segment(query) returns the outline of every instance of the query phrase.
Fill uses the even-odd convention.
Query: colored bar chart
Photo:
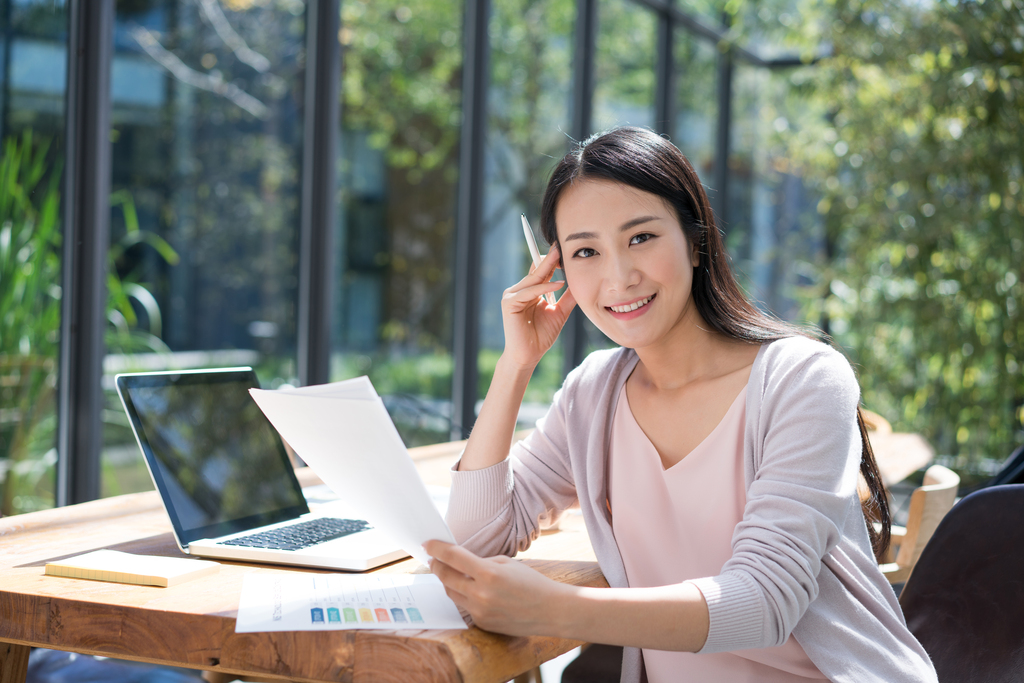
[[[236,632],[369,629],[462,629],[466,626],[455,605],[447,596],[442,585],[434,575],[362,575],[292,573],[254,574],[245,575],[236,624]]]

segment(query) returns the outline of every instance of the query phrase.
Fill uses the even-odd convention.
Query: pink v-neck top
[[[654,587],[681,583],[687,580],[718,575],[732,555],[732,538],[735,526],[741,521],[746,501],[743,454],[746,391],[741,392],[716,428],[692,451],[672,467],[665,469],[657,450],[637,422],[629,406],[624,383],[614,412],[609,453],[609,497],[614,537],[623,560],[629,587]],[[738,683],[776,683],[826,679],[791,635],[781,647],[701,654],[643,649],[643,659],[650,683],[722,680]]]

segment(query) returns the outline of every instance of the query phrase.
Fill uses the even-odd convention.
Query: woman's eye
[[[591,248],[586,247],[578,250],[573,253],[573,258],[588,258],[596,254],[595,250]]]
[[[629,243],[630,245],[639,244],[647,241],[653,237],[653,235],[649,233],[642,233],[635,235],[631,238]]]

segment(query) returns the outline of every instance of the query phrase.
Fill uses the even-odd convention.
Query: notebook
[[[393,540],[360,519],[332,516],[321,509],[311,513],[281,439],[249,395],[249,388],[258,388],[258,381],[252,368],[223,369],[122,374],[115,377],[115,384],[150,474],[171,522],[176,542],[184,553],[211,558],[362,571],[408,556]]]
[[[138,555],[111,550],[103,549],[57,561],[45,563],[44,575],[130,584],[163,587],[171,587],[192,579],[218,572],[220,565],[214,562],[181,558]]]

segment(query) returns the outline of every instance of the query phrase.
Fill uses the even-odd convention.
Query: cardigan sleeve
[[[527,548],[538,536],[542,527],[554,523],[562,512],[576,501],[576,491],[569,462],[566,431],[565,402],[572,392],[572,384],[569,380],[555,396],[552,405],[528,438],[513,445],[508,458],[488,468],[472,471],[457,471],[458,463],[452,468],[452,488],[446,519],[457,541],[480,556],[512,555]]]
[[[862,515],[856,490],[862,444],[856,418],[860,390],[849,363],[838,352],[818,343],[814,351],[793,362],[775,361],[763,376],[761,406],[757,415],[747,417],[758,422],[744,434],[756,442],[744,446],[753,449],[753,478],[749,483],[743,517],[733,533],[732,556],[719,575],[693,580],[707,602],[710,615],[710,632],[701,652],[717,652],[782,645],[818,593],[817,579],[825,556],[838,544],[849,515]]]

